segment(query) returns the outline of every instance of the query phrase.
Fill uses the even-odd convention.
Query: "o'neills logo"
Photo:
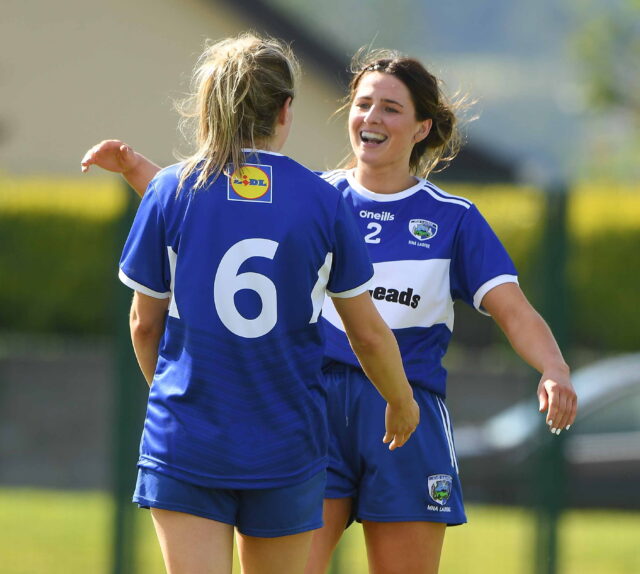
[[[420,295],[414,293],[412,287],[402,291],[393,288],[375,287],[369,291],[372,298],[376,300],[383,300],[388,302],[397,303],[408,306],[415,309],[418,305],[420,300]]]
[[[394,221],[394,214],[386,211],[380,212],[369,211],[365,210],[360,210],[359,215],[361,218],[377,220],[378,221]]]
[[[227,191],[229,200],[258,202],[259,203],[271,203],[272,194],[271,185],[271,166],[267,165],[250,164],[246,164],[234,171],[229,177]]]

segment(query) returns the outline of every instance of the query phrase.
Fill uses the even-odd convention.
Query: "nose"
[[[371,124],[379,123],[379,117],[378,108],[376,105],[372,105],[367,111],[364,117],[365,122]]]

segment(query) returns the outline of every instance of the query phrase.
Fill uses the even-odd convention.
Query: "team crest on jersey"
[[[444,474],[440,474],[438,475],[432,475],[428,477],[428,488],[429,494],[432,500],[439,505],[442,506],[446,505],[451,495],[452,487],[452,476]]]
[[[272,199],[272,190],[271,186],[272,174],[271,165],[245,164],[240,168],[234,170],[228,178],[227,193],[227,200],[264,203],[271,203]]]
[[[420,241],[425,241],[431,239],[437,234],[438,228],[437,224],[424,219],[412,219],[409,223],[409,231],[414,237]]]

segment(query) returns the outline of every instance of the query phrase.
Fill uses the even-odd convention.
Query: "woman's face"
[[[409,172],[409,162],[413,146],[428,135],[432,120],[417,121],[414,105],[409,91],[405,84],[393,75],[377,72],[369,72],[362,76],[352,101],[349,114],[349,132],[351,145],[359,167],[393,168]]]

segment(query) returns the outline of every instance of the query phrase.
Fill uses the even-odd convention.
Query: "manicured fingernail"
[[[565,430],[569,431],[568,430],[570,429],[571,425],[567,425],[565,428]]]
[[[563,429],[557,429],[556,434],[556,435],[560,435],[560,434],[562,430]]]
[[[548,426],[552,426],[553,422],[552,420],[548,420],[547,423]]]
[[[552,428],[551,431],[552,434],[555,434],[557,429],[556,428]]]

